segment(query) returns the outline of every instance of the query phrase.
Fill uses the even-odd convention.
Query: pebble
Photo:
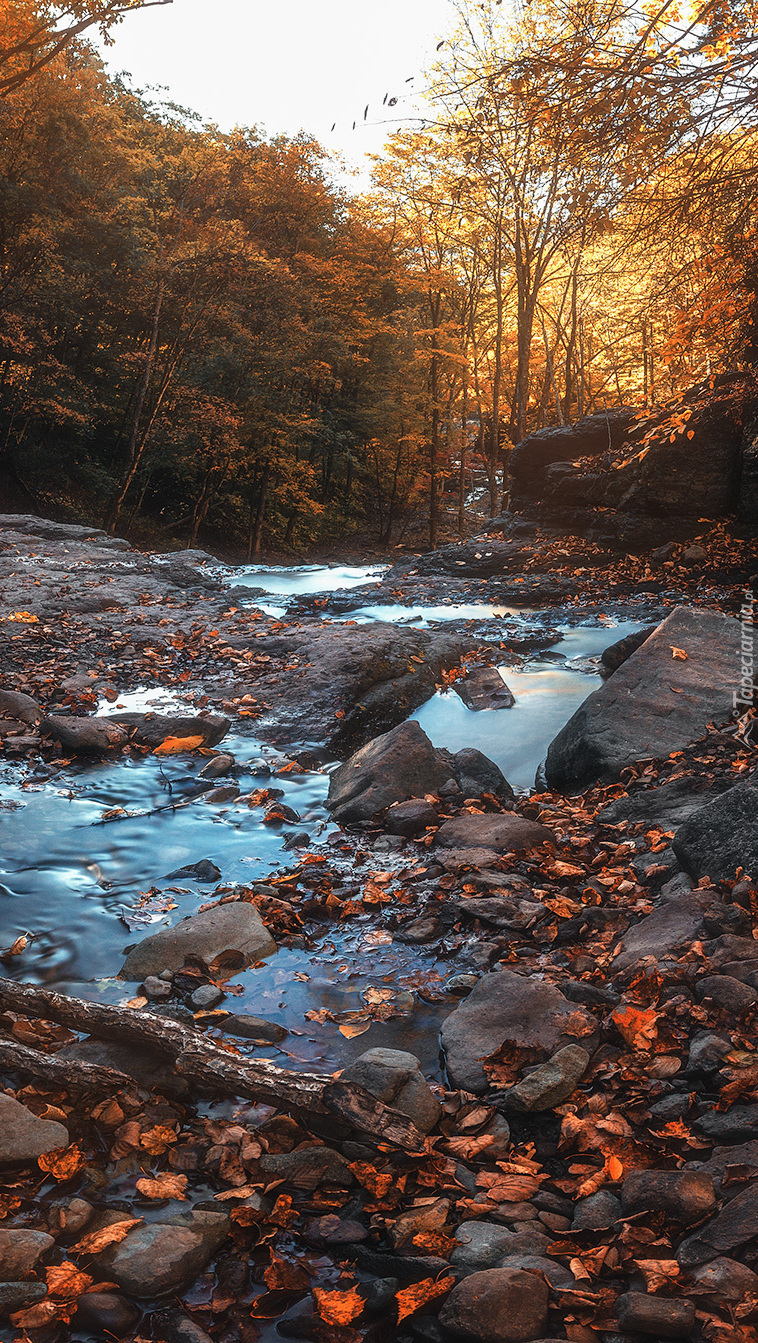
[[[363,1053],[343,1071],[342,1081],[355,1083],[373,1096],[410,1118],[420,1132],[426,1134],[434,1127],[440,1115],[440,1105],[430,1088],[422,1072],[419,1059],[409,1052],[375,1047]]]
[[[26,1277],[34,1268],[41,1256],[54,1245],[54,1238],[45,1232],[13,1227],[15,1228],[0,1228],[0,1279],[7,1281],[15,1281]]]
[[[622,1215],[622,1206],[620,1200],[608,1190],[601,1190],[596,1193],[578,1201],[575,1206],[572,1226],[572,1230],[605,1230],[614,1225]]]
[[[718,1257],[707,1264],[696,1267],[690,1276],[702,1287],[713,1289],[717,1299],[738,1302],[749,1296],[758,1297],[758,1275],[746,1265],[726,1257]]]
[[[731,1013],[739,1015],[753,1008],[758,1002],[758,990],[729,976],[716,975],[707,977],[696,984],[695,995],[699,1001],[713,1002],[719,1007]]]
[[[467,996],[476,986],[479,979],[479,975],[475,974],[460,973],[452,976],[446,981],[444,986],[447,992],[451,993],[457,996]]]
[[[159,977],[155,976],[148,976],[145,980],[142,986],[142,991],[149,1001],[159,1001],[167,999],[171,996],[172,988],[171,983],[166,981]]]
[[[82,1295],[79,1299],[74,1323],[81,1328],[102,1331],[106,1338],[110,1335],[121,1338],[132,1332],[140,1319],[141,1312],[136,1306],[119,1293],[109,1292],[93,1292]]]
[[[573,1044],[565,1047],[556,1052],[548,1062],[541,1064],[505,1093],[502,1103],[506,1109],[518,1112],[544,1112],[562,1104],[572,1095],[590,1063],[590,1055],[581,1046]]]
[[[193,1007],[197,1010],[210,1010],[217,1006],[223,999],[225,995],[222,990],[213,984],[204,984],[197,988],[192,994],[190,1000]]]
[[[8,1314],[32,1305],[44,1299],[47,1294],[47,1286],[41,1282],[31,1280],[24,1282],[0,1282],[0,1315]]]
[[[236,1035],[241,1037],[273,1044],[279,1043],[285,1039],[290,1032],[283,1026],[253,1015],[239,1014],[233,1014],[223,1020],[221,1027],[224,1033]]]
[[[16,1164],[36,1161],[38,1157],[51,1150],[69,1145],[69,1133],[65,1126],[57,1122],[39,1118],[23,1105],[11,1097],[0,1092],[0,1164]]]

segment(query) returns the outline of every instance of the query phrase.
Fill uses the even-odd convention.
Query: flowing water
[[[208,899],[215,885],[168,875],[205,858],[218,865],[224,882],[249,884],[296,864],[300,850],[285,848],[288,835],[307,833],[310,851],[323,844],[333,866],[341,855],[329,839],[337,834],[325,808],[329,771],[279,774],[287,755],[259,743],[252,729],[236,724],[223,743],[244,770],[238,781],[243,793],[274,786],[301,819],[295,823],[263,824],[263,809],[240,802],[214,804],[203,801],[196,776],[202,762],[186,756],[69,763],[51,778],[37,764],[0,766],[0,949],[25,932],[34,936],[26,951],[4,967],[4,973],[102,1001],[125,1002],[136,990],[117,978],[124,948],[140,937],[196,910]],[[402,945],[372,928],[368,916],[357,916],[346,927],[327,925],[312,948],[283,948],[262,967],[241,973],[225,1006],[284,1024],[292,1032],[281,1048],[249,1046],[250,1050],[285,1064],[332,1070],[371,1045],[408,1048],[419,1055],[429,1077],[438,1074],[435,1021],[452,1004],[441,988],[452,967],[430,950]],[[560,643],[526,662],[501,669],[517,700],[512,709],[474,713],[451,691],[436,695],[414,714],[435,744],[454,750],[473,745],[496,761],[516,789],[529,790],[552,737],[599,681],[596,658],[605,646],[638,627],[602,622],[564,630]],[[377,583],[383,567],[271,569],[256,566],[229,572],[230,585],[251,587],[250,603],[284,614],[287,598]],[[373,608],[369,604],[349,617],[430,623],[453,620],[517,621],[530,616],[505,607]],[[350,1039],[339,1031],[340,1014],[359,1013],[370,990],[393,990],[395,1016]],[[171,692],[152,689],[121,697],[112,709],[176,708],[178,702]],[[338,1019],[313,1023],[304,1014],[325,1008]]]

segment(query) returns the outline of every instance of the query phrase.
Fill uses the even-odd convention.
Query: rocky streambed
[[[746,1340],[757,1336],[758,1083],[753,1024],[758,985],[755,948],[758,817],[752,708],[743,686],[745,626],[736,618],[751,562],[720,527],[698,539],[706,560],[691,556],[692,538],[634,556],[506,519],[472,542],[390,568],[232,572],[202,553],[145,556],[93,530],[7,516],[0,520],[0,625],[4,671],[0,705],[0,1058],[4,1071],[0,1245],[0,1338],[125,1338],[201,1343],[203,1339],[453,1340]]]

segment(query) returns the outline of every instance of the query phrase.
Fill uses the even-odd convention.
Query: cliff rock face
[[[584,418],[575,425],[538,431],[516,446],[511,457],[512,503],[517,509],[539,500],[547,511],[568,507],[618,509],[621,513],[670,518],[735,515],[748,522],[758,520],[758,389],[751,374],[725,374],[688,392],[679,405],[641,418],[626,408],[616,408]]]

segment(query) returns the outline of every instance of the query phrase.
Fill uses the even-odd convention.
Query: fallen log
[[[112,1094],[116,1091],[135,1086],[134,1080],[126,1074],[115,1069],[70,1059],[63,1059],[8,1039],[0,1039],[0,1070],[27,1073],[40,1080],[72,1089]]]
[[[409,1119],[382,1103],[361,1088],[313,1073],[289,1071],[267,1061],[245,1059],[205,1039],[198,1031],[149,1012],[77,999],[48,989],[0,978],[0,1007],[31,1018],[52,1021],[96,1038],[138,1045],[156,1050],[168,1059],[179,1076],[195,1082],[205,1090],[270,1103],[280,1109],[308,1114],[341,1116],[355,1128],[409,1151],[423,1151],[425,1140]],[[91,1084],[97,1089],[94,1066],[68,1060],[66,1066],[80,1068],[83,1085],[88,1067]],[[27,1050],[23,1067],[19,1053],[15,1054],[19,1070],[33,1071],[34,1056],[40,1051]],[[39,1054],[47,1064],[56,1056]],[[2,1042],[5,1049],[14,1042]]]

